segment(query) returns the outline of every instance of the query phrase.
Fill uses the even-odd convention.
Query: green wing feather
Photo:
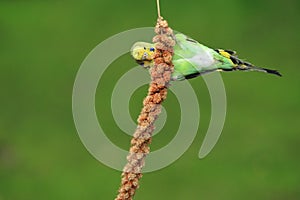
[[[173,63],[175,67],[174,72],[172,78],[175,80],[181,80],[195,77],[200,75],[218,70],[231,70],[235,66],[229,58],[225,57],[218,52],[201,44],[198,42],[182,34],[176,34],[176,44],[174,48],[174,52]]]

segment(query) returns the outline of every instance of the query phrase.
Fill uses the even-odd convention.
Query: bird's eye
[[[146,50],[146,47],[144,47],[144,50]]]
[[[155,49],[152,47],[151,49],[150,47],[150,51],[154,52]]]

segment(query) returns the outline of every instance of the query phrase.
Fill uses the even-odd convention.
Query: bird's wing
[[[183,34],[176,34],[176,44],[174,48],[174,53],[173,62],[175,66],[175,72],[182,75],[187,78],[194,77],[202,74],[211,72],[217,70],[221,68],[228,68],[233,66],[230,60],[222,55],[216,51],[206,46],[201,44],[195,40],[189,38]]]

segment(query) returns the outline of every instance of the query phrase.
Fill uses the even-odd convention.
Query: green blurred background
[[[237,50],[240,56],[258,65],[278,69],[283,74],[282,78],[260,73],[247,73],[239,72],[222,74],[226,88],[228,101],[227,116],[224,129],[220,139],[213,151],[203,160],[198,159],[197,155],[208,126],[210,117],[210,101],[206,85],[201,77],[190,81],[198,95],[201,112],[200,130],[193,144],[183,156],[169,167],[147,174],[143,178],[135,199],[171,199],[175,200],[192,199],[228,200],[237,199],[281,200],[286,199],[295,200],[300,198],[300,162],[299,157],[300,147],[300,93],[299,86],[300,6],[300,0],[231,0],[197,1],[161,0],[162,13],[173,29],[180,31],[203,43],[215,48],[227,48]],[[0,5],[0,79],[1,91],[0,106],[0,200],[63,199],[114,199],[120,182],[120,172],[106,167],[91,156],[80,141],[73,122],[72,113],[72,90],[77,71],[86,55],[100,42],[113,35],[126,30],[139,27],[154,26],[156,19],[155,0],[107,1],[31,1],[15,1],[1,0]],[[128,150],[130,138],[116,126],[109,109],[111,92],[117,80],[135,64],[127,53],[115,61],[105,73],[101,82],[104,86],[98,88],[96,99],[98,116],[109,138],[117,145]],[[178,117],[171,115],[165,127],[153,140],[152,149],[159,149],[168,143],[175,135],[174,122],[178,122]],[[131,99],[130,110],[134,121],[138,115],[147,87],[146,85],[135,92]],[[178,103],[174,95],[170,94],[164,105],[169,113],[178,112]]]

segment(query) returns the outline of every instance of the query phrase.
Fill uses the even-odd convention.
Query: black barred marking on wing
[[[231,55],[236,55],[236,52],[232,50],[223,50],[226,52],[230,54]]]
[[[185,76],[186,79],[191,79],[199,76],[202,74],[199,72],[195,72],[197,73],[190,74]]]
[[[195,73],[184,76],[186,80],[187,79],[191,79],[202,75],[210,73],[215,71],[222,70],[220,69],[214,69],[210,70],[207,70],[203,72],[195,72]],[[234,69],[233,69],[231,70],[236,70]]]
[[[199,43],[198,42],[190,38],[186,38],[187,41],[195,43]]]
[[[222,50],[223,51],[229,53],[231,55],[236,55],[236,52],[232,50],[227,50],[219,49],[215,49],[216,52],[220,54]]]
[[[217,51],[215,52],[220,53],[219,49],[214,49],[214,51]]]
[[[245,63],[239,59],[238,58],[234,56],[230,56],[230,60],[236,65],[240,65]]]
[[[225,72],[230,71],[234,71],[239,69],[236,68],[233,68],[229,69],[220,69],[220,70]]]

